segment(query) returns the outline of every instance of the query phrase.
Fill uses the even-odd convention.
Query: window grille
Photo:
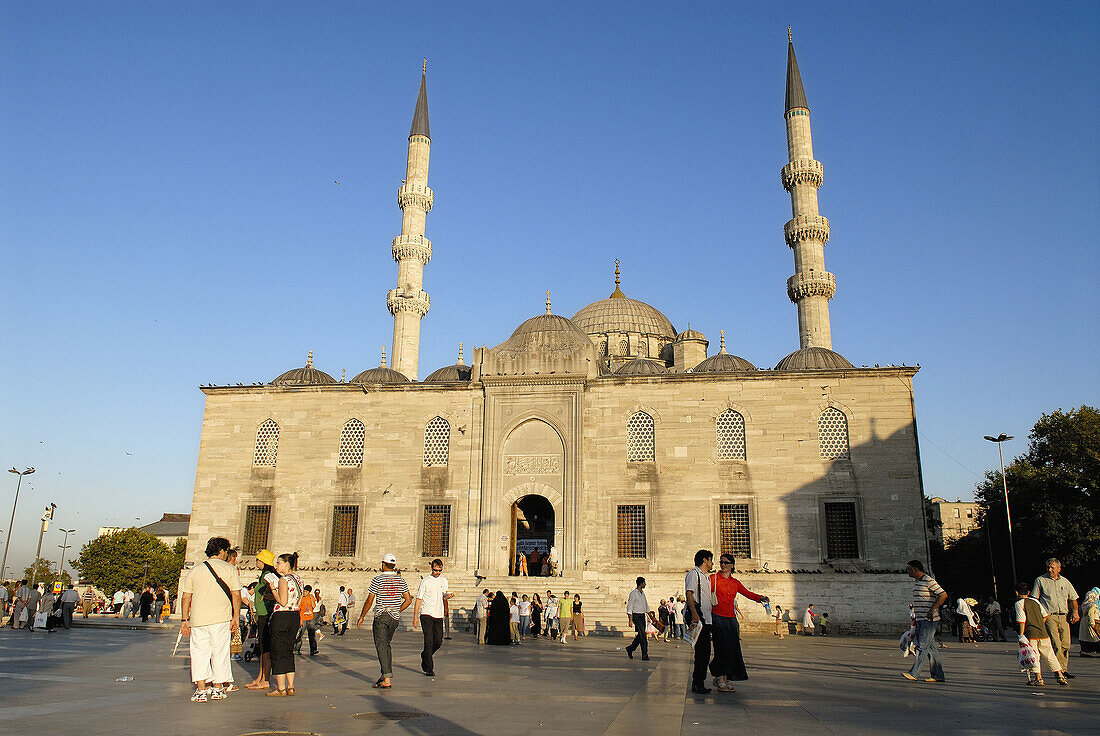
[[[364,449],[365,427],[359,420],[353,418],[346,423],[341,431],[340,445],[338,459],[338,467],[361,467]]]
[[[859,553],[856,508],[854,502],[828,502],[824,504],[826,540],[826,555],[828,559],[859,558]]]
[[[718,416],[716,423],[716,436],[717,456],[719,460],[746,460],[745,424],[743,416],[732,409],[728,409]]]
[[[647,556],[645,505],[618,505],[618,558],[643,558]]]
[[[425,505],[424,514],[422,552],[422,557],[449,557],[449,546],[451,523],[451,505],[447,504]]]
[[[359,507],[355,505],[336,505],[333,510],[332,535],[330,547],[330,556],[353,556],[356,551],[358,516]]]
[[[721,554],[729,554],[737,558],[746,559],[751,557],[751,541],[748,504],[719,504]]]
[[[605,339],[600,341],[599,348],[599,355],[608,355],[608,341]]]
[[[631,416],[628,421],[627,456],[628,462],[651,462],[655,461],[654,422],[652,417],[647,413],[640,411]]]
[[[849,439],[847,418],[843,412],[834,407],[829,407],[818,419],[820,449],[820,456],[824,459],[837,459],[849,457]]]
[[[271,507],[267,505],[251,505],[246,507],[244,533],[243,532],[242,552],[246,555],[253,555],[268,546]]]
[[[261,424],[257,430],[254,457],[254,466],[275,467],[280,427],[273,419],[268,419]]]
[[[437,416],[426,425],[424,444],[424,465],[429,466],[444,466],[448,464],[449,456],[449,444],[450,430],[449,423],[441,417]]]
[[[619,343],[618,355],[625,356],[629,354],[628,344],[627,340],[623,339]]]

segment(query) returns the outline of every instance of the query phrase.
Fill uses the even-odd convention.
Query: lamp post
[[[31,467],[19,472],[14,466],[8,471],[19,476],[11,518],[8,531],[8,538],[5,544],[5,549],[3,559],[0,563],[0,578],[2,578],[6,568],[6,561],[11,539],[19,492],[21,485],[21,481],[24,476],[35,473],[35,468]]]
[[[41,547],[44,535],[48,529],[49,521],[53,519],[53,514],[56,508],[56,504],[51,502],[50,506],[46,507],[43,515],[41,518],[42,523],[36,553],[33,570],[32,581],[32,587],[36,584],[37,580],[38,567],[41,556]]]
[[[58,579],[60,581],[64,571],[63,569],[64,565],[66,552],[72,546],[67,544],[68,534],[75,532],[75,529],[67,529],[59,528],[58,530],[63,532],[65,535],[64,544],[58,545],[61,550]]]
[[[987,436],[983,438],[996,444],[998,449],[1003,488],[1004,497],[1006,509],[1006,518],[1008,530],[1008,536],[1010,548],[1010,558],[1012,574],[1012,588],[1018,582],[1017,578],[1009,501],[1007,490],[1007,481],[1004,469],[1002,444],[1007,441],[1014,439],[1014,437],[1001,432],[997,437]]]

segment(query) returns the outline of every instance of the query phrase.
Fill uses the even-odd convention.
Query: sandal
[[[293,687],[291,687],[286,690],[286,695],[289,696],[293,696],[295,695],[295,691]]]
[[[246,684],[244,688],[254,690],[268,690],[270,685],[251,682]]]
[[[384,689],[388,689],[392,687],[392,684],[383,684],[383,680],[381,679],[373,684],[374,688]]]
[[[284,697],[288,694],[285,690],[281,690],[275,689],[277,690],[271,690],[265,694],[270,697]]]

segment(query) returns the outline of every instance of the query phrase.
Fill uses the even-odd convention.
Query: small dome
[[[698,331],[690,328],[676,335],[675,341],[694,340],[706,341],[704,334]]]
[[[374,368],[368,369],[355,376],[350,383],[363,384],[391,384],[410,383],[409,379],[403,374],[387,366],[385,348],[382,348],[382,354],[380,366]]]
[[[521,354],[532,352],[557,353],[574,353],[592,345],[587,335],[570,320],[559,315],[548,313],[527,320],[517,327],[510,338],[491,350],[505,357],[516,357]]]
[[[705,372],[717,372],[754,371],[758,370],[752,363],[738,356],[730,354],[726,352],[721,352],[704,360],[695,367],[692,372],[696,373]]]
[[[642,357],[638,357],[624,364],[614,371],[614,375],[658,375],[667,373],[668,371],[665,365],[657,361]]]
[[[270,385],[282,386],[299,385],[322,385],[338,383],[326,373],[313,367],[313,361],[312,350],[308,355],[305,367],[292,369],[283,373],[273,380]]]
[[[775,370],[782,371],[850,369],[854,367],[847,359],[830,349],[817,347],[799,349],[786,356],[776,365]]]
[[[427,376],[423,382],[443,383],[454,382],[467,382],[471,380],[472,368],[464,364],[462,343],[460,341],[458,359],[455,364],[438,369]]]

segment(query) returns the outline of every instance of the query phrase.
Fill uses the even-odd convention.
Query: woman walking
[[[959,618],[960,628],[959,639],[960,643],[974,643],[974,635],[973,631],[977,624],[977,618],[971,607],[971,603],[974,599],[959,598],[956,612]]]
[[[519,603],[519,626],[520,640],[525,641],[531,625],[531,602],[525,593]]]
[[[509,605],[503,591],[498,590],[492,597],[489,608],[486,643],[490,645],[507,645],[511,643],[511,637],[509,621]]]
[[[1094,587],[1087,592],[1083,600],[1080,611],[1080,622],[1079,631],[1080,653],[1081,657],[1093,657],[1100,656],[1100,608],[1098,608],[1098,597],[1100,597],[1100,588]]]
[[[577,641],[578,631],[580,636],[586,636],[584,617],[582,610],[582,602],[579,594],[575,594],[573,600],[572,618],[574,641]]]
[[[722,692],[735,692],[730,680],[748,680],[739,637],[739,626],[736,616],[735,598],[740,594],[756,602],[767,603],[769,598],[749,591],[732,575],[735,565],[734,557],[723,553],[720,558],[720,572],[710,575],[711,592],[717,602],[712,608],[712,630],[714,654],[710,667],[716,689]]]
[[[540,634],[541,628],[541,620],[543,608],[539,595],[536,593],[532,595],[531,610],[531,634],[533,638],[537,638]]]
[[[274,595],[275,606],[269,622],[271,642],[270,660],[272,673],[276,679],[276,689],[268,692],[268,696],[294,696],[294,639],[300,624],[299,603],[304,588],[296,572],[299,554],[295,553],[281,555],[276,559],[274,572],[265,574],[264,578]]]

